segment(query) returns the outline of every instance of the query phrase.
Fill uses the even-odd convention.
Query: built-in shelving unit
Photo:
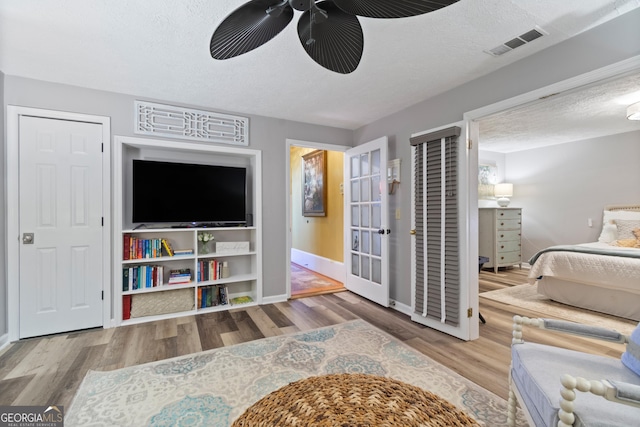
[[[261,153],[257,150],[173,141],[125,137],[115,137],[114,161],[118,170],[114,175],[115,214],[114,229],[114,247],[113,288],[111,294],[114,326],[230,309],[234,307],[260,304],[262,300],[261,194],[259,178],[261,174]],[[252,217],[252,224],[245,226],[200,227],[196,224],[131,224],[131,159],[140,159],[206,162],[210,164],[240,166],[247,167],[247,208]],[[189,272],[188,281],[179,283],[169,283],[171,271]],[[197,236],[208,232],[214,238],[204,246]],[[132,241],[148,242],[145,251],[142,246],[134,251]],[[188,254],[180,255],[167,252],[167,244],[171,251],[187,250]],[[167,203],[174,202],[180,196],[167,194]],[[216,244],[232,244],[223,250],[216,250]],[[198,201],[181,201],[187,203]]]

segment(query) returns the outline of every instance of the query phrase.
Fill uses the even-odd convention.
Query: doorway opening
[[[343,291],[346,273],[344,259],[344,215],[343,186],[344,152],[348,147],[288,140],[288,171],[287,184],[289,188],[288,203],[288,228],[289,228],[287,297],[296,298]],[[320,187],[311,190],[322,200],[313,207],[305,206],[305,193],[309,199],[309,173],[314,173],[313,182]],[[323,159],[317,164],[312,164],[315,169],[310,172],[310,159]]]

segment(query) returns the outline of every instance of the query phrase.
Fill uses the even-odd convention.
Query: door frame
[[[290,170],[291,166],[290,157],[290,151],[293,146],[318,149],[330,151],[344,152],[354,147],[341,145],[336,145],[325,143],[291,139],[287,138],[285,145],[285,188],[287,189],[286,202],[286,213],[285,217],[286,237],[286,254],[285,258],[286,284],[286,299],[291,299],[291,252],[292,248],[291,211],[291,175]],[[344,226],[343,233],[344,235]]]
[[[102,287],[104,292],[103,305],[103,327],[111,327],[111,193],[111,140],[110,117],[8,105],[6,120],[7,127],[6,162],[6,191],[7,239],[6,243],[7,279],[7,326],[9,342],[19,340],[19,288],[20,281],[19,267],[20,263],[19,182],[19,124],[21,116],[26,116],[100,124],[102,128],[103,149],[102,168],[103,213],[104,223],[102,234],[104,248],[102,262],[103,266]]]

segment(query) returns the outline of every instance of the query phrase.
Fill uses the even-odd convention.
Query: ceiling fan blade
[[[238,8],[224,19],[214,32],[210,44],[210,54],[215,59],[228,59],[248,52],[268,42],[286,27],[293,18],[293,10],[286,1],[278,0],[252,0]],[[271,9],[271,13],[267,13]]]
[[[398,18],[414,16],[431,12],[445,7],[455,3],[460,0],[332,0],[341,10],[347,13],[360,16],[374,18]]]
[[[357,67],[362,56],[364,39],[362,29],[357,17],[341,10],[332,1],[323,1],[316,4],[317,15],[315,21],[311,23],[314,8],[303,13],[298,22],[298,35],[305,50],[312,59],[320,65],[334,72],[345,74],[353,72]],[[323,10],[326,14],[321,13]]]

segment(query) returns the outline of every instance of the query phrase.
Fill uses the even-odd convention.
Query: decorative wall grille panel
[[[420,141],[414,145],[415,155],[415,181],[416,261],[415,314],[454,326],[458,326],[460,317],[460,287],[459,238],[458,181],[458,136],[454,135],[430,141]]]
[[[187,139],[199,141],[223,143],[227,144],[249,146],[249,133],[248,118],[200,110],[140,101],[135,101],[135,133],[145,135]]]

